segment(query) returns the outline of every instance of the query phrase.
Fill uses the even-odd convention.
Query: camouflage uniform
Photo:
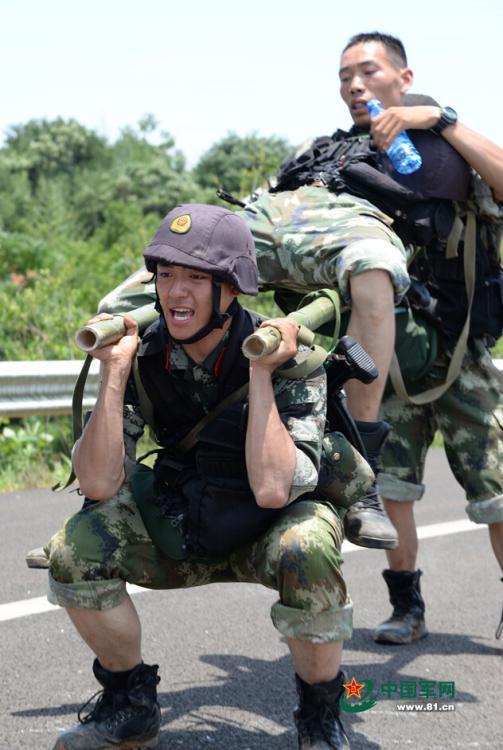
[[[302,293],[325,287],[338,288],[345,302],[350,305],[349,276],[372,270],[386,270],[391,277],[397,302],[401,299],[409,285],[406,251],[401,241],[391,228],[392,220],[369,202],[345,193],[336,194],[325,187],[304,186],[292,191],[283,191],[275,194],[265,193],[239,213],[247,223],[255,241],[261,287],[281,287]]]
[[[50,561],[50,600],[62,606],[98,609],[118,606],[126,595],[125,581],[154,589],[180,588],[227,581],[260,583],[279,592],[279,600],[273,605],[271,614],[274,625],[283,635],[319,643],[336,641],[351,637],[352,607],[341,572],[341,547],[343,536],[341,518],[336,509],[325,503],[302,499],[293,503],[296,498],[314,489],[318,480],[318,472],[310,456],[316,453],[319,459],[325,421],[326,389],[324,374],[314,375],[304,380],[274,379],[274,390],[279,412],[296,445],[297,461],[288,505],[265,534],[255,541],[218,560],[192,557],[179,562],[163,556],[148,535],[127,482],[113,499],[89,505],[67,520],[63,528],[51,539],[46,548]],[[211,410],[215,396],[213,366],[221,348],[213,352],[201,366],[190,362],[182,348],[174,345],[170,355],[172,365],[186,370],[186,379],[193,383],[194,398]],[[144,422],[134,404],[124,404],[124,434],[129,468],[134,460],[136,442],[143,432]],[[294,405],[307,403],[312,405],[310,414],[296,419]]]
[[[438,428],[443,436],[447,458],[454,475],[465,491],[468,502],[466,508],[469,518],[476,523],[493,523],[503,521],[503,421],[502,376],[495,368],[487,351],[481,342],[473,342],[464,358],[461,371],[455,382],[438,400],[421,407],[404,401],[392,393],[385,394],[380,415],[394,426],[386,444],[382,459],[382,471],[378,479],[380,491],[384,497],[398,501],[413,501],[421,499],[424,491],[423,477],[426,453]],[[415,385],[415,392],[423,391],[445,381],[450,355],[442,351],[429,374]]]
[[[389,272],[395,292],[395,302],[399,302],[409,286],[409,276],[407,270],[408,252],[399,238],[391,228],[392,220],[370,202],[345,193],[337,194],[323,187],[304,186],[295,190],[276,193],[265,193],[243,210],[237,212],[246,222],[254,238],[259,272],[259,282],[261,289],[282,287],[303,294],[322,288],[338,289],[346,303],[350,306],[349,276],[372,270],[383,270]],[[101,300],[99,312],[134,309],[155,300],[155,288],[147,271],[141,269]]]
[[[383,470],[379,478],[379,486],[383,496],[392,500],[415,501],[422,497],[424,490],[423,480],[425,457],[437,428],[443,436],[446,454],[454,475],[465,491],[467,502],[466,511],[472,522],[489,524],[503,521],[503,412],[502,375],[494,366],[483,340],[472,338],[463,360],[459,376],[440,399],[424,406],[417,406],[402,400],[394,394],[386,393],[382,403],[382,417],[392,423],[393,429],[387,442],[382,459]],[[490,188],[479,179],[475,179],[472,186],[478,215],[500,225],[503,220],[503,205],[494,201]],[[411,393],[419,393],[444,382],[452,353],[441,336],[439,343],[439,354],[432,370],[424,379],[415,383]]]

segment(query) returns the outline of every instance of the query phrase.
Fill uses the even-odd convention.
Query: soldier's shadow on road
[[[274,661],[249,658],[242,655],[212,654],[201,657],[201,661],[210,666],[209,675],[203,685],[177,683],[170,691],[162,690],[163,685],[169,684],[169,674],[164,675],[160,686],[159,697],[162,713],[162,729],[159,750],[171,750],[178,747],[184,750],[214,749],[239,750],[293,750],[297,745],[292,713],[296,700],[291,659],[286,655]],[[363,652],[362,662],[344,666],[350,680],[353,674],[363,679],[371,679],[377,684],[397,680],[397,674],[403,680],[425,680],[429,675],[407,673],[407,666],[412,664],[416,657],[431,654],[434,667],[434,655],[457,654],[480,656],[501,655],[501,649],[481,643],[470,636],[445,633],[432,634],[427,638],[405,647],[379,646],[373,642],[371,630],[356,629],[352,639],[345,644],[345,652]],[[48,706],[15,711],[12,715],[22,717],[60,717],[66,726],[71,726],[81,704],[69,703],[62,706]],[[342,718],[353,747],[363,750],[376,750],[381,746],[365,738],[357,727],[363,720],[359,715],[343,713]],[[461,691],[456,685],[456,702],[475,702],[479,700],[472,694]],[[379,654],[379,661],[372,662],[372,653]],[[451,680],[451,675],[441,675],[442,680]],[[83,704],[87,696],[82,696]]]
[[[206,750],[210,748],[232,750],[293,750],[298,746],[292,713],[297,701],[290,657],[285,656],[273,661],[249,658],[241,655],[212,654],[200,658],[211,667],[211,684],[193,685],[178,684],[169,691],[158,691],[162,715],[161,739],[157,750],[180,748],[184,750]],[[73,726],[80,704],[68,703],[61,706],[33,708],[11,712],[15,716],[40,718],[44,716],[58,717],[60,725]],[[378,750],[379,745],[368,740],[352,727],[360,719],[344,716],[343,721],[353,747],[365,750]],[[169,680],[169,674],[163,680]]]
[[[223,674],[216,677],[213,686],[193,687],[163,694],[160,700],[163,711],[163,724],[164,728],[160,750],[176,747],[195,749],[212,747],[219,748],[235,748],[241,750],[294,750],[297,746],[297,738],[292,713],[297,701],[294,684],[293,669],[290,657],[286,656],[272,662],[232,655],[208,655],[200,659],[216,668]],[[358,732],[352,731],[346,718],[345,723],[353,746],[365,750],[377,750],[380,746],[369,741]],[[236,719],[223,715],[223,710],[227,715],[230,708],[236,711]],[[178,731],[176,726],[180,718],[186,726]]]
[[[396,682],[398,673],[401,680],[410,680],[415,681],[432,679],[452,682],[453,676],[448,674],[436,675],[437,671],[435,657],[445,655],[497,656],[502,657],[502,648],[481,643],[480,636],[446,633],[430,633],[427,637],[403,646],[376,644],[373,640],[371,629],[356,628],[350,641],[345,641],[344,650],[346,654],[351,651],[362,652],[366,654],[374,653],[379,655],[379,662],[374,664],[368,656],[359,664],[352,663],[346,670],[348,674],[354,672],[360,678],[372,679],[375,683]],[[413,660],[426,655],[431,656],[431,672],[437,676],[433,679],[430,674],[415,674],[412,667]],[[464,692],[459,684],[456,684],[456,702],[473,703],[479,701],[476,696],[468,692]],[[406,671],[410,664],[411,672]],[[384,656],[386,661],[380,661]]]

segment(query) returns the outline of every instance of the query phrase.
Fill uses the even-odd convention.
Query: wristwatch
[[[457,112],[451,107],[447,106],[442,108],[440,117],[438,121],[431,129],[436,134],[440,135],[447,126],[455,124],[457,122],[458,118]]]

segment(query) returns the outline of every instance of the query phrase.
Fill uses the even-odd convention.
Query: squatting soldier
[[[242,308],[236,299],[239,292],[256,295],[258,278],[253,239],[243,220],[224,208],[192,204],[177,207],[167,215],[144,253],[147,268],[154,274],[160,317],[145,333],[138,349],[136,323],[126,315],[126,335],[117,343],[92,352],[101,362],[101,384],[97,403],[73,452],[74,469],[87,502],[48,543],[50,600],[65,608],[79,633],[95,654],[93,671],[104,692],[80,725],[61,734],[53,750],[101,750],[105,748],[154,747],[160,731],[160,712],[157,700],[158,666],[143,663],[138,615],[126,589],[126,581],[149,588],[168,589],[227,581],[260,583],[281,593],[271,611],[272,623],[287,640],[294,664],[299,703],[295,716],[300,748],[349,748],[338,714],[344,676],[340,668],[343,639],[350,638],[352,607],[341,572],[342,512],[316,493],[326,415],[326,375],[320,365],[305,377],[281,376],[281,366],[297,355],[297,325],[285,318],[272,321],[283,337],[276,352],[250,362],[240,353],[243,339],[262,324],[260,317]],[[153,404],[154,429],[161,448],[153,469],[134,463],[135,445],[145,427],[141,403]],[[187,445],[187,436],[197,425],[199,432],[196,443]],[[367,464],[366,486],[373,479]],[[213,410],[226,399],[225,406],[219,413]],[[138,372],[130,374],[135,360]]]

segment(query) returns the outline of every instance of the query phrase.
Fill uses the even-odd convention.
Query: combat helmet
[[[189,267],[212,275],[213,296],[212,313],[209,323],[188,339],[176,340],[186,344],[198,341],[215,328],[221,328],[227,319],[235,313],[237,303],[235,299],[224,313],[220,312],[221,281],[227,281],[244,294],[253,295],[258,294],[258,273],[253,236],[245,223],[238,215],[222,207],[202,204],[184,204],[176,207],[167,214],[151,241],[144,251],[145,266],[155,275],[158,262]]]

